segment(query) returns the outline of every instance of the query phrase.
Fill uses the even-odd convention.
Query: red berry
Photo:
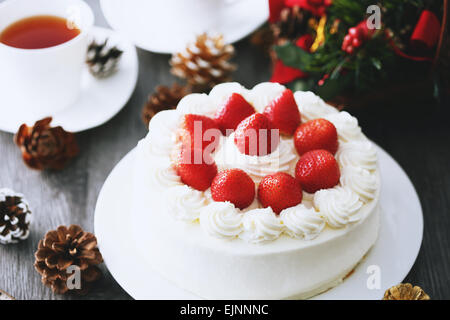
[[[211,153],[219,143],[219,136],[221,136],[221,132],[218,128],[217,123],[212,119],[208,117],[202,115],[190,114],[185,114],[181,126],[178,132],[178,139],[185,145],[189,148],[202,148],[203,150],[210,145],[211,145],[210,149]],[[212,133],[210,137],[207,136]],[[207,135],[204,134],[208,131]]]
[[[220,202],[228,201],[234,204],[234,206],[240,209],[243,209],[249,206],[253,201],[255,197],[255,184],[248,174],[239,169],[228,169],[230,170],[225,170],[218,173],[212,182],[211,188],[211,192],[213,200]]]
[[[183,183],[199,191],[204,191],[210,187],[213,180],[217,173],[217,168],[215,162],[209,154],[201,149],[185,148],[182,147],[176,164],[176,171]]]
[[[319,190],[324,189],[335,187],[339,182],[340,176],[340,172],[338,164],[333,155],[329,152],[325,150],[313,150],[302,155],[296,165],[295,174],[303,189],[309,193],[313,193]]]
[[[271,122],[274,127],[279,129],[281,134],[292,135],[297,127],[300,123],[301,119],[300,113],[292,92],[291,90],[287,89],[272,101],[268,105],[263,112]]]
[[[225,102],[219,109],[216,113],[214,117],[215,120],[223,134],[225,135],[227,129],[235,130],[239,123],[246,118],[255,112],[253,106],[246,101],[241,95],[237,93],[233,93]]]
[[[352,46],[357,48],[358,47],[362,44],[361,40],[357,38],[354,38],[352,41]]]
[[[324,149],[335,155],[338,148],[338,137],[336,128],[330,121],[321,118],[317,119],[311,120],[299,126],[294,135],[294,142],[297,152],[301,155],[309,151],[320,149]]]
[[[271,207],[274,212],[278,214],[284,209],[294,206],[301,203],[303,194],[302,193],[302,189],[300,183],[295,178],[288,174],[283,172],[279,172],[277,173],[265,176],[261,181],[258,187],[258,198],[263,207]]]
[[[349,54],[353,54],[354,50],[354,49],[351,45],[349,46],[344,50]]]
[[[358,38],[360,33],[358,28],[354,27],[350,27],[352,28],[349,28],[348,33],[351,37],[356,38]]]
[[[237,147],[241,153],[248,155],[255,156],[255,155],[262,156],[269,154],[275,150],[279,142],[279,135],[276,129],[274,131],[270,122],[264,114],[256,113],[251,115],[242,121],[241,122],[236,129],[234,139]]]

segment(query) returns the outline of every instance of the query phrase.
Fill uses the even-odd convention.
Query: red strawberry
[[[283,209],[291,207],[301,203],[303,194],[302,193],[302,189],[300,183],[295,178],[288,174],[283,172],[279,172],[274,174],[265,176],[261,181],[258,188],[258,199],[264,207],[271,207],[276,214],[279,214]]]
[[[221,107],[216,113],[214,118],[220,129],[225,136],[227,129],[235,130],[238,125],[241,121],[249,116],[255,112],[253,106],[246,101],[241,95],[237,93],[233,93],[225,102]]]
[[[190,114],[185,114],[180,129],[178,133],[178,137],[181,142],[189,148],[202,148],[203,150],[211,144],[210,150],[212,153],[219,142],[219,136],[221,136],[221,133],[215,121],[208,117],[202,115]],[[209,139],[205,133],[208,129],[208,133],[213,133],[212,139]]]
[[[248,174],[239,169],[230,169],[219,172],[214,179],[211,186],[211,192],[213,200],[221,202],[229,201],[235,205],[238,209],[243,209],[249,206],[253,201],[255,197],[255,184]]]
[[[287,89],[272,101],[268,105],[263,112],[271,122],[274,127],[280,129],[280,134],[292,135],[300,123],[301,119],[300,113],[291,90]]]
[[[275,150],[279,142],[279,135],[276,129],[275,131],[266,116],[260,113],[255,113],[246,118],[242,121],[240,123],[236,129],[235,134],[235,143],[240,152],[248,155],[255,156],[253,155],[263,156],[269,154]]]
[[[324,149],[335,155],[338,148],[338,137],[336,128],[331,122],[325,119],[314,119],[300,125],[295,132],[294,137],[294,141],[297,152],[301,155],[311,150]]]
[[[217,168],[215,163],[211,156],[206,152],[204,152],[200,149],[186,148],[182,148],[180,152],[176,166],[176,171],[183,183],[199,191],[204,191],[209,188],[213,180],[217,173]]]
[[[340,176],[340,172],[338,164],[333,155],[329,152],[325,150],[313,150],[302,155],[296,165],[295,174],[300,183],[305,191],[309,193],[313,193],[321,189],[325,189],[335,187],[339,182]]]

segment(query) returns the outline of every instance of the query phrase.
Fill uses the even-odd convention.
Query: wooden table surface
[[[34,218],[29,239],[19,244],[5,246],[0,244],[0,288],[19,299],[73,299],[73,297],[55,295],[41,284],[39,274],[33,269],[34,255],[38,241],[49,231],[60,225],[79,224],[86,230],[93,232],[94,210],[98,194],[107,176],[118,162],[147,133],[140,117],[141,109],[149,93],[159,84],[171,84],[174,79],[169,72],[169,55],[155,54],[139,50],[139,80],[133,96],[120,113],[108,123],[98,128],[76,134],[82,153],[62,172],[39,172],[28,169],[22,162],[19,150],[13,143],[13,135],[0,132],[0,187],[8,187],[24,194],[32,206]],[[448,106],[444,102],[437,110],[427,104],[422,106],[420,113],[405,106],[400,106],[408,117],[390,117],[390,112],[375,112],[361,111],[356,113],[366,134],[394,157],[409,175],[419,195],[424,213],[425,227],[422,247],[417,261],[405,280],[421,287],[434,299],[450,299],[450,128],[448,120]],[[250,87],[269,78],[270,72],[269,61],[255,48],[250,45],[247,38],[237,43],[235,61],[239,67],[232,78],[245,86]],[[132,299],[129,295],[119,286],[103,265],[105,276],[85,299]],[[97,25],[108,26],[99,7],[98,0],[89,0],[95,13]],[[410,118],[411,113],[417,113]]]

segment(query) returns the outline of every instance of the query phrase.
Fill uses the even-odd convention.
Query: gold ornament
[[[413,286],[409,283],[401,284],[392,287],[387,290],[384,295],[383,300],[430,300],[430,297],[418,286]]]
[[[327,19],[327,17],[325,15],[320,18],[319,23],[315,26],[316,36],[314,42],[311,46],[310,52],[314,52],[322,45],[325,40],[325,27]]]
[[[205,33],[198,36],[195,42],[188,45],[184,52],[175,53],[170,60],[171,72],[176,76],[187,80],[190,85],[200,88],[210,88],[217,84],[230,80],[230,73],[235,70],[235,66],[229,62],[234,53],[234,46],[225,43],[222,35],[214,36],[210,36]]]

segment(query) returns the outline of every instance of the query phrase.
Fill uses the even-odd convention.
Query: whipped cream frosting
[[[375,171],[377,168],[377,153],[373,143],[367,140],[357,140],[349,142],[340,144],[339,148],[336,154],[336,158],[341,167],[345,167],[350,166],[359,167],[371,171]]]
[[[202,192],[196,190],[186,185],[182,185],[167,189],[166,193],[166,197],[169,208],[169,212],[178,220],[189,222],[193,222],[197,220],[200,216],[200,212],[207,204],[207,200],[204,196]]]
[[[155,115],[152,119],[149,124],[149,132],[147,136],[148,140],[147,146],[148,150],[152,156],[156,156],[169,157],[176,142],[176,133],[179,126],[180,120],[180,116],[178,116],[178,113],[174,113],[169,111],[161,111]],[[151,135],[155,137],[155,139],[150,139]]]
[[[280,142],[276,149],[271,153],[264,156],[252,156],[241,153],[234,142],[234,132],[220,144],[217,151],[214,156],[214,159],[219,170],[235,168],[240,168],[249,174],[256,183],[259,183],[264,176],[275,173],[280,171],[293,173],[298,157],[292,139],[281,138]]]
[[[332,114],[337,114],[339,111],[335,108],[325,103],[321,98],[310,91],[296,91],[294,95],[295,100],[299,108],[301,114],[302,122],[304,122],[318,118],[322,118],[327,115]]]
[[[172,166],[168,167],[159,167],[154,169],[155,174],[151,176],[151,182],[153,186],[159,187],[164,189],[177,186],[182,186],[183,184],[180,178],[177,174],[175,170]]]
[[[238,212],[233,204],[229,202],[213,202],[201,210],[200,219],[200,224],[205,231],[212,236],[219,238],[230,239],[237,237],[243,230],[242,218],[243,214]]]
[[[337,130],[339,142],[348,142],[354,140],[359,140],[364,138],[361,129],[358,124],[358,120],[345,111],[342,111],[337,113],[328,114],[323,117],[328,120],[334,124]]]
[[[257,112],[263,112],[266,106],[273,100],[277,97],[286,89],[284,86],[277,83],[271,83],[267,82],[265,83],[261,83],[257,85],[251,90],[249,92],[245,97],[249,103],[251,103]]]
[[[359,195],[361,200],[366,203],[374,199],[378,188],[377,176],[373,174],[367,170],[360,167],[351,166],[347,166],[341,169],[341,174],[340,183],[341,185],[349,188]]]
[[[346,226],[347,224],[359,221],[361,219],[360,210],[363,204],[360,200],[357,194],[350,189],[345,187],[337,186],[333,188],[320,190],[315,193],[314,200],[315,207],[317,208],[326,221],[328,225],[334,228],[341,228]]]
[[[184,96],[180,101],[177,107],[177,111],[181,114],[196,114],[200,115],[213,116],[218,106],[214,102],[207,94],[194,93]]]
[[[240,235],[240,238],[249,242],[254,243],[258,243],[266,241],[271,241],[276,239],[280,236],[283,231],[283,225],[280,219],[275,214],[269,206],[268,208],[258,209],[254,209],[246,212],[243,217],[242,221],[243,225],[243,231]]]
[[[182,115],[190,113],[212,116],[233,91],[240,94],[260,112],[286,88],[282,85],[274,83],[262,83],[249,90],[236,83],[224,83],[213,88],[210,94],[191,94],[181,100],[176,110],[159,112],[150,122],[149,133],[143,143],[144,153],[153,160],[151,183],[164,191],[170,211],[175,219],[193,223],[199,223],[204,231],[211,236],[222,239],[240,239],[253,243],[275,240],[283,234],[306,241],[313,239],[323,230],[325,223],[333,228],[342,228],[359,220],[361,208],[375,198],[379,187],[377,175],[377,156],[375,146],[363,135],[356,118],[344,111],[340,112],[311,92],[295,92],[294,96],[299,107],[303,122],[317,118],[326,118],[336,126],[340,143],[336,158],[341,168],[341,176],[339,185],[331,189],[321,190],[313,194],[303,193],[303,201],[299,205],[283,210],[280,215],[276,215],[271,208],[262,208],[257,199],[247,208],[241,211],[229,203],[216,202],[212,199],[210,189],[200,192],[182,183],[172,167],[171,155],[177,147],[175,136]],[[295,149],[292,138],[281,137],[280,143],[275,151],[263,157],[251,156],[240,153],[234,142],[234,133],[227,137],[221,137],[220,142],[213,156],[219,171],[230,168],[239,168],[247,172],[257,185],[265,175],[282,171],[294,175],[295,165],[299,157]]]
[[[311,240],[317,237],[323,229],[325,225],[324,219],[312,208],[308,208],[302,204],[293,207],[287,208],[281,211],[280,216],[281,220],[285,227],[285,232],[292,237],[297,238],[301,238],[307,240]]]

